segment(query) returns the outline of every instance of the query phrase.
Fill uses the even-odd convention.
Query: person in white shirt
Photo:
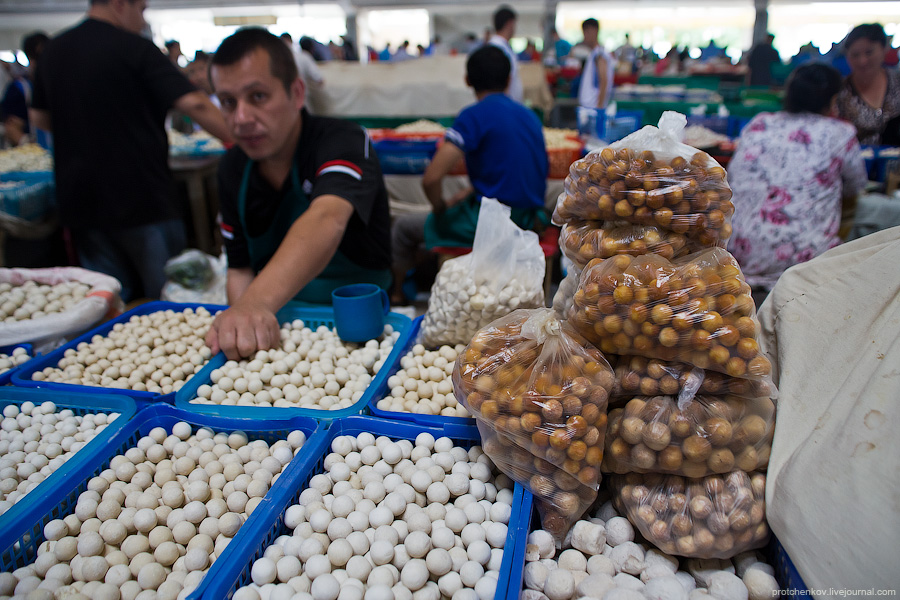
[[[584,45],[590,50],[590,54],[585,62],[580,83],[578,97],[580,106],[588,108],[605,108],[611,99],[615,64],[613,59],[599,42],[599,22],[593,18],[588,18],[581,24],[584,37]]]
[[[509,41],[515,34],[517,15],[511,7],[504,5],[496,10],[493,16],[494,34],[489,40],[489,44],[496,46],[505,52],[511,64],[510,80],[506,91],[507,95],[516,102],[523,103],[524,99],[523,87],[518,68],[518,60],[510,45]]]
[[[313,56],[308,52],[293,43],[292,36],[288,33],[283,33],[280,37],[290,49],[294,58],[299,74],[305,85],[305,89],[319,88],[324,85],[324,79],[320,69],[319,69]]]

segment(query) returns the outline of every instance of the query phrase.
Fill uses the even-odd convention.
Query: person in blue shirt
[[[549,168],[541,122],[534,113],[505,94],[511,71],[510,61],[501,48],[488,44],[471,54],[466,65],[466,83],[474,89],[478,101],[462,110],[445,134],[445,142],[437,150],[423,177],[423,189],[432,207],[430,215],[410,215],[399,217],[392,228],[392,245],[394,282],[391,303],[403,303],[402,285],[407,272],[414,266],[416,250],[424,243],[425,247],[472,247],[481,198],[493,198],[511,207],[512,220],[523,229],[538,229],[547,223],[545,204],[546,182]],[[463,158],[472,186],[449,198],[443,196],[443,180]]]

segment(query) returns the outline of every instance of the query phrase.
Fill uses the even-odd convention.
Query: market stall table
[[[218,243],[216,239],[214,223],[218,208],[218,187],[216,173],[221,154],[212,154],[203,156],[170,156],[169,165],[176,182],[183,182],[186,186],[194,235],[198,247],[205,252],[214,255],[218,254]]]

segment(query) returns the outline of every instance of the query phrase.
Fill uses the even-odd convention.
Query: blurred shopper
[[[867,145],[900,144],[900,132],[897,127],[900,114],[900,71],[884,68],[887,39],[883,27],[878,23],[860,25],[851,30],[844,42],[844,52],[850,67],[850,74],[845,80],[838,96],[837,105],[840,116],[855,125],[859,142]]]
[[[293,43],[290,33],[283,33],[280,37],[285,44],[290,49],[296,65],[299,75],[303,81],[305,89],[308,90],[321,88],[324,84],[324,78],[313,56],[308,52]]]
[[[519,74],[517,58],[510,45],[510,41],[515,35],[517,20],[517,14],[511,7],[504,5],[496,10],[493,15],[494,34],[489,39],[488,43],[501,49],[510,61],[511,69],[508,87],[506,91],[507,95],[515,101],[521,104],[524,100],[523,85]]]
[[[408,40],[404,40],[404,41],[393,55],[391,58],[391,62],[401,62],[409,60],[414,58],[409,52],[409,47],[410,43]]]
[[[466,62],[466,83],[475,90],[477,102],[463,109],[446,133],[444,142],[437,150],[423,177],[422,185],[432,207],[431,215],[408,215],[397,218],[392,229],[393,273],[392,303],[405,303],[402,287],[406,273],[415,266],[415,253],[423,244],[428,248],[439,246],[470,247],[473,241],[481,199],[489,196],[512,208],[511,218],[521,227],[531,229],[546,224],[544,205],[548,164],[541,124],[534,113],[505,95],[510,74],[510,65],[505,53],[490,44],[473,52]],[[443,198],[443,180],[463,157],[472,186],[447,199]]]
[[[626,32],[624,44],[617,49],[615,55],[618,61],[627,65],[631,72],[635,72],[637,67],[637,51],[630,41],[630,35]]]
[[[351,121],[312,116],[305,109],[305,91],[290,52],[278,38],[261,28],[246,28],[225,39],[213,57],[210,75],[228,125],[236,141],[219,166],[219,181],[222,229],[228,261],[227,292],[230,308],[217,316],[206,339],[214,353],[221,349],[230,358],[248,356],[257,350],[272,348],[279,344],[279,324],[274,314],[291,300],[320,305],[331,303],[331,291],[346,284],[368,282],[387,288],[390,282],[390,219],[387,195],[377,156],[364,130]]]
[[[53,132],[56,193],[61,222],[71,230],[81,266],[117,277],[123,285],[122,297],[126,302],[138,297],[157,298],[165,281],[164,262],[184,249],[186,235],[176,200],[174,181],[168,167],[168,147],[164,123],[167,111],[174,106],[218,138],[230,142],[230,135],[221,114],[203,91],[197,90],[152,42],[139,35],[144,27],[145,0],[92,0],[85,21],[52,39],[37,68],[32,115],[34,125]]]
[[[561,37],[556,29],[551,30],[551,43],[548,48],[544,48],[548,52],[553,51],[553,63],[559,66],[564,65],[572,49],[572,44]]]
[[[755,46],[751,50],[748,59],[748,84],[758,86],[771,86],[773,82],[772,67],[777,64],[781,64],[780,56],[773,46],[775,36],[772,34],[767,34],[766,39]]]
[[[749,284],[759,290],[769,291],[784,270],[795,264],[806,261],[839,244],[842,198],[853,198],[865,187],[867,177],[853,126],[834,118],[834,103],[841,86],[841,78],[836,70],[824,63],[799,66],[788,79],[783,111],[775,113],[760,113],[743,130],[728,170],[730,185],[740,204],[733,217],[734,234],[728,247],[740,263]]]
[[[31,125],[28,113],[32,101],[34,76],[38,62],[49,40],[48,36],[42,32],[35,32],[25,37],[22,42],[22,48],[29,63],[26,69],[8,84],[0,102],[0,120],[3,124],[5,141],[9,146],[15,146],[34,141],[36,136]]]
[[[584,64],[579,87],[578,96],[580,106],[587,108],[605,108],[611,100],[615,67],[614,60],[599,42],[599,22],[593,18],[588,18],[582,24],[582,30],[584,37],[584,45],[589,49],[590,53]]]
[[[180,47],[180,42],[173,40],[165,41],[166,54],[172,64],[179,68],[183,66],[182,62],[186,61]]]

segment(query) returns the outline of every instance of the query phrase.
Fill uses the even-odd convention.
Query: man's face
[[[146,0],[122,0],[120,8],[120,20],[122,28],[130,32],[137,34],[141,34],[146,24],[143,14],[147,6]]]
[[[271,74],[269,54],[259,47],[234,64],[226,66],[214,65],[211,70],[211,79],[216,93],[220,101],[223,114],[233,136],[239,145],[251,159],[258,161],[275,158],[288,158],[293,155],[294,145],[300,124],[299,112],[303,105],[305,96],[302,83],[299,78],[294,81],[288,94],[281,81]]]
[[[599,28],[592,26],[586,26],[582,28],[583,30],[583,36],[585,41],[594,41],[598,39],[599,32]]]
[[[881,68],[885,58],[886,48],[877,42],[864,38],[855,41],[846,51],[846,57],[849,65],[853,73],[858,74],[870,74]]]

